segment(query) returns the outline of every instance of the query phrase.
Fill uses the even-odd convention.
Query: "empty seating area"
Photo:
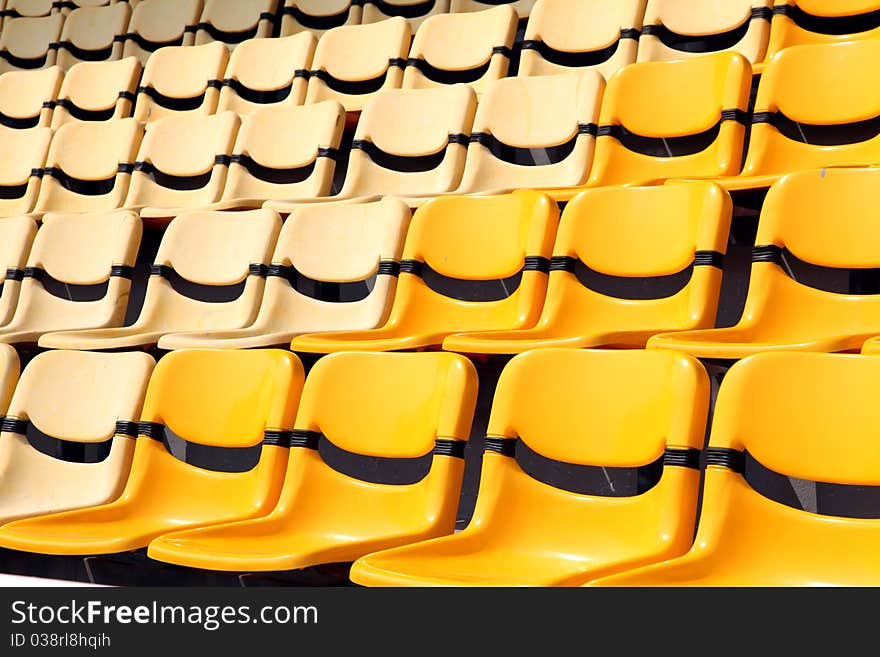
[[[880,438],[876,397],[880,389],[880,132],[880,2],[833,0],[76,0],[0,0],[0,572],[105,584],[326,584],[350,586],[876,586],[880,531]]]

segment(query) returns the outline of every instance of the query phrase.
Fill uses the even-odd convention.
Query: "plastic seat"
[[[117,61],[97,62],[82,62],[73,66],[66,74],[54,108],[51,127],[56,130],[68,122],[91,121],[105,121],[130,117],[131,115],[141,73],[141,67],[136,57],[128,57]]]
[[[848,485],[854,492],[880,484],[876,447],[877,405],[873,401],[880,375],[878,359],[846,355],[791,353],[769,353],[752,356],[734,365],[721,384],[710,438],[700,521],[694,545],[685,556],[591,581],[594,586],[696,586],[733,587],[877,586],[880,581],[875,559],[880,542],[880,521],[875,517],[844,517],[806,511],[769,499],[752,487],[747,479],[750,458],[774,472],[809,481]]]
[[[547,294],[541,316],[534,328],[506,331],[453,335],[442,341],[445,350],[480,354],[512,354],[536,348],[559,347],[612,347],[643,348],[650,337],[660,332],[714,327],[721,285],[723,256],[726,249],[733,205],[728,194],[712,183],[695,182],[653,187],[613,187],[585,191],[567,204],[563,213],[551,263]]]
[[[318,331],[373,329],[387,321],[396,288],[399,264],[411,214],[407,205],[396,199],[387,198],[377,202],[345,205],[321,205],[299,209],[286,220],[275,247],[259,313],[254,323],[247,328],[171,334],[159,339],[161,349],[201,348],[250,348],[288,345],[295,336]]]
[[[223,75],[229,59],[228,51],[222,44],[214,42],[199,46],[170,46],[161,49],[150,56],[144,71],[135,110],[135,118],[142,122],[149,122],[172,115],[209,115],[215,113],[219,98]]]
[[[77,122],[64,125],[56,131],[50,145],[40,187],[40,192],[33,212],[38,216],[50,212],[104,212],[120,208],[126,196],[137,151],[143,135],[143,129],[134,118],[127,118],[102,122]]]
[[[53,13],[53,6],[57,0],[6,0],[6,6],[4,11],[6,18],[31,17],[45,17]]]
[[[477,104],[475,92],[466,85],[460,84],[442,88],[419,90],[388,90],[374,96],[367,102],[358,122],[352,143],[344,182],[338,194],[318,201],[322,202],[358,199],[374,199],[387,195],[431,196],[453,191],[459,185],[466,157],[468,138]],[[288,213],[304,202],[316,202],[310,198],[281,200],[270,200],[263,206]]]
[[[0,328],[7,326],[12,319],[19,299],[24,270],[37,230],[37,224],[33,219],[25,216],[3,218],[0,224],[0,274],[2,281],[0,288]],[[0,350],[0,414],[4,414],[10,397],[3,395],[6,378],[5,374],[7,366],[5,353],[9,348],[5,344]]]
[[[141,224],[136,215],[128,212],[51,215],[45,216],[36,236],[24,270],[19,299],[12,321],[0,330],[0,342],[11,344],[36,344],[41,335],[52,331],[121,326],[125,315],[131,284],[131,276],[141,238]]]
[[[581,580],[586,574],[615,572],[685,554],[692,542],[700,479],[698,457],[704,438],[709,400],[709,379],[699,362],[680,354],[641,351],[615,352],[568,350],[537,350],[514,357],[500,375],[490,416],[476,505],[470,524],[457,534],[367,555],[353,564],[350,577],[356,583],[375,586],[558,586]],[[536,453],[558,472],[574,471],[563,482],[537,478],[543,471],[526,467],[522,453]],[[647,481],[632,494],[617,492],[608,472],[643,473]],[[603,472],[611,484],[597,490],[583,485],[589,481],[584,465]]]
[[[638,61],[661,61],[698,56],[705,53],[727,51],[741,53],[752,65],[762,62],[765,58],[773,15],[773,0],[726,0],[722,2],[706,3],[701,0],[648,0],[641,36],[639,40]]]
[[[0,73],[17,70],[30,70],[47,68],[55,64],[56,52],[51,46],[59,40],[64,19],[60,13],[48,16],[11,18],[4,20],[2,32],[0,32]]]
[[[304,33],[290,37],[271,39],[254,39],[243,42],[233,53],[226,69],[218,104],[218,111],[234,111],[243,116],[259,108],[273,106],[294,106],[302,104],[305,99],[308,73],[314,55],[316,40],[310,33]]]
[[[464,466],[463,454],[473,417],[478,382],[475,368],[465,359],[448,354],[335,354],[319,361],[309,373],[297,415],[284,485],[277,505],[266,517],[163,535],[149,544],[147,556],[160,561],[215,570],[271,571],[297,569],[331,563],[350,562],[370,552],[453,532]],[[328,443],[358,457],[379,457],[394,462],[424,456],[426,474],[414,483],[375,483],[336,470],[324,460]]]
[[[280,36],[288,36],[306,31],[319,38],[328,30],[344,25],[356,25],[361,23],[362,11],[359,0],[284,0],[281,19]]]
[[[619,69],[636,61],[639,35],[645,10],[646,0],[538,0],[534,5],[526,26],[518,71],[519,76],[547,75],[577,69],[594,69],[608,78]]]
[[[524,19],[528,18],[535,4],[536,0],[490,0],[486,1],[476,0],[451,0],[450,13],[459,13],[479,11],[488,9],[501,4],[506,4],[512,7],[517,13],[520,19]]]
[[[405,19],[398,17],[367,25],[344,26],[329,30],[318,43],[309,80],[306,102],[311,103],[329,99],[340,101],[348,111],[361,111],[367,100],[381,91],[400,87],[404,76],[403,72],[411,39],[411,31]]]
[[[274,13],[278,0],[205,0],[204,8],[200,17],[195,39],[196,44],[215,42],[223,43],[229,50],[234,50],[237,45],[248,39],[271,37],[275,18]]]
[[[507,76],[517,24],[517,14],[508,4],[481,11],[462,14],[440,14],[429,18],[418,29],[413,40],[402,83],[403,89],[421,89],[460,83],[470,84],[478,93],[482,93],[490,82]]]
[[[880,180],[880,169],[829,169],[798,172],[784,177],[770,189],[763,206],[757,232],[746,301],[741,320],[733,327],[657,335],[649,340],[648,347],[682,350],[703,358],[738,359],[758,352],[773,350],[833,352],[859,350],[866,339],[880,333],[880,297],[870,282],[874,268],[880,267],[880,250],[874,236],[880,237],[880,213],[870,201]],[[850,284],[844,291],[837,290],[829,284],[842,275]]]
[[[303,368],[294,355],[278,350],[188,350],[165,355],[156,366],[148,386],[129,478],[120,498],[108,504],[13,522],[0,528],[0,545],[14,549],[39,553],[79,555],[115,553],[145,548],[155,537],[171,531],[266,514],[277,504],[288,457],[287,438],[293,425],[303,381]],[[187,461],[177,458],[168,448],[178,444],[185,439]],[[251,467],[245,471],[230,471],[229,463],[243,463]]]
[[[20,361],[17,352],[14,347],[4,344],[0,344],[0,414],[5,418],[8,409],[18,381],[20,373]]]
[[[66,71],[78,62],[113,61],[121,59],[124,46],[122,38],[126,33],[132,11],[125,2],[107,6],[81,7],[71,12],[66,18],[57,47],[57,65]]]
[[[362,23],[369,24],[382,21],[394,17],[401,17],[406,19],[412,31],[416,32],[425,20],[433,16],[445,14],[449,11],[450,0],[364,0]]]
[[[233,111],[203,117],[198,115],[167,117],[151,124],[140,148],[125,203],[126,207],[139,210],[142,219],[149,219],[155,222],[166,222],[184,210],[205,207],[219,200],[224,189],[240,119]]]
[[[72,331],[43,336],[39,345],[48,348],[99,350],[154,346],[163,335],[180,331],[201,331],[211,329],[233,329],[251,326],[257,316],[271,254],[281,226],[280,216],[267,210],[235,213],[193,212],[177,216],[165,230],[150,273],[142,309],[132,325],[91,331]]]
[[[416,211],[404,247],[397,290],[389,318],[382,327],[370,330],[303,335],[294,339],[291,346],[294,351],[325,353],[340,351],[383,351],[410,350],[438,347],[449,334],[465,331],[524,328],[534,326],[539,316],[547,285],[548,262],[558,221],[558,208],[544,194],[522,190],[509,195],[444,197],[430,200]]]
[[[120,495],[128,477],[141,409],[149,377],[155,364],[153,357],[143,353],[96,354],[80,352],[57,351],[40,353],[26,366],[4,419],[0,444],[0,526],[16,519],[109,503]]]
[[[143,0],[132,8],[132,13],[125,39],[123,57],[136,56],[144,67],[152,54],[161,48],[172,46],[193,46],[197,27],[202,8],[202,0]]]
[[[14,129],[27,129],[37,127],[50,127],[54,104],[57,99],[64,75],[60,68],[54,66],[45,69],[29,71],[9,71],[0,75],[0,125]]]
[[[6,218],[29,213],[34,207],[39,193],[42,173],[53,132],[48,128],[33,128],[26,130],[15,130],[7,128],[0,128],[0,218]]]

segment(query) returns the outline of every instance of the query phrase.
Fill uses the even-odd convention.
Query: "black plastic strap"
[[[861,14],[837,16],[818,16],[810,14],[797,5],[789,5],[785,4],[775,6],[773,11],[775,15],[783,15],[790,19],[801,28],[807,31],[822,34],[833,35],[856,34],[876,29],[880,24],[880,9],[871,11]]]
[[[748,116],[747,112],[741,109],[736,108],[732,109],[726,109],[721,111],[721,122],[734,121],[744,126],[748,125]]]
[[[164,47],[179,46],[183,46],[183,34],[175,39],[159,42],[148,40],[138,33],[131,32],[124,35],[124,41],[134,41],[139,48],[146,52],[151,53]],[[186,26],[183,32],[196,32],[195,26]]]
[[[700,450],[693,448],[681,449],[683,448],[666,448],[663,459],[663,466],[675,466],[693,469],[699,469],[699,465]]]
[[[171,189],[179,191],[189,191],[202,189],[209,184],[213,173],[213,169],[202,174],[198,174],[190,176],[181,176],[166,174],[154,166],[152,162],[140,161],[133,164],[133,170],[142,173],[150,178],[158,185],[167,189]],[[224,164],[224,161],[218,161],[216,156],[214,164]]]
[[[509,457],[515,457],[518,438],[507,438],[491,437],[487,436],[485,439],[485,451],[497,453]]]
[[[110,275],[112,277],[118,277],[127,279],[131,280],[133,273],[133,269],[131,266],[122,264],[114,264],[111,266]]]
[[[421,277],[423,264],[422,262],[415,260],[408,259],[406,260],[402,260],[399,264],[399,272],[402,273],[410,274]]]
[[[742,451],[725,448],[709,447],[706,451],[706,466],[713,465],[723,467],[740,474],[744,473],[745,459],[745,453]]]
[[[405,5],[388,3],[384,0],[361,0],[361,4],[369,4],[374,6],[383,14],[387,16],[400,16],[404,18],[416,18],[427,15],[435,6],[435,0],[424,0],[421,2]]]
[[[7,50],[0,50],[0,57],[14,67],[20,69],[30,70],[43,68],[46,64],[48,53],[34,58],[23,58],[15,56]]]
[[[598,125],[593,123],[581,124],[579,122],[577,134],[582,135],[589,135],[594,137],[597,136],[598,129]]]
[[[5,280],[10,281],[22,281],[24,276],[23,270],[15,268],[8,268],[6,271]]]
[[[106,61],[112,56],[113,44],[104,48],[94,49],[84,49],[77,46],[73,43],[69,41],[55,42],[50,44],[50,50],[65,50],[78,60],[87,62],[102,61]]]
[[[261,278],[266,278],[268,274],[269,267],[267,265],[260,263],[253,263],[249,265],[249,275],[263,277]]]
[[[761,19],[771,21],[774,14],[773,8],[769,7],[753,7],[751,13],[751,19]]]
[[[0,426],[0,431],[14,433],[26,436],[27,428],[29,424],[28,420],[24,420],[11,417],[4,417]]]
[[[264,432],[263,445],[268,446],[275,446],[285,448],[289,448],[291,445],[291,432],[289,431],[266,429]]]
[[[381,260],[378,266],[377,275],[386,275],[396,277],[399,275],[400,269],[400,263],[392,260]]]
[[[251,103],[265,105],[279,103],[287,99],[291,92],[292,88],[292,83],[280,88],[271,90],[253,89],[243,84],[238,80],[234,78],[227,78],[222,81],[222,87],[231,88],[239,97]],[[307,77],[299,74],[305,71],[295,71],[294,78],[299,77]]]
[[[266,20],[274,23],[275,15],[270,12],[262,12],[254,26],[240,31],[229,31],[221,30],[209,22],[201,22],[196,26],[197,30],[206,31],[213,41],[217,41],[228,44],[237,44],[252,38],[256,37],[261,22]]]
[[[724,256],[722,253],[712,250],[697,250],[694,255],[693,266],[709,266],[719,269],[723,269]]]
[[[11,117],[0,112],[0,125],[13,129],[21,130],[35,127],[38,125],[40,118],[40,113],[36,114],[35,116],[19,118],[20,117]],[[42,108],[52,109],[53,103],[47,108],[47,103],[43,103]]]
[[[190,111],[198,108],[204,103],[206,91],[195,96],[184,98],[166,96],[151,86],[139,86],[138,92],[147,96],[154,102],[162,107],[176,111]],[[209,81],[205,87],[210,87],[213,81]]]
[[[295,429],[290,432],[290,447],[303,448],[317,450],[320,440],[322,434],[319,432]]]
[[[463,459],[467,442],[463,440],[447,439],[438,439],[435,440],[435,446],[433,452],[434,455],[443,456],[448,456]]]
[[[325,16],[317,16],[305,13],[299,7],[293,6],[285,6],[281,11],[282,15],[290,15],[301,25],[309,29],[320,30],[325,31],[345,24],[348,20],[350,7],[336,14]],[[351,3],[351,6],[355,6],[361,3],[356,1]]]
[[[547,274],[550,270],[550,260],[542,256],[526,256],[524,260],[524,265],[521,271],[537,271]]]
[[[138,425],[138,436],[142,436],[161,442],[164,440],[165,425],[158,423],[141,421]]]
[[[128,436],[126,437],[136,438],[139,434],[139,426],[137,422],[122,420],[116,421],[115,430],[115,435]]]
[[[783,248],[776,245],[757,245],[753,247],[752,258],[752,263],[758,263],[765,262],[774,263],[778,265],[782,265],[782,256]]]

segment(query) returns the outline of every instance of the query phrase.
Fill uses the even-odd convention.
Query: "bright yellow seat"
[[[176,530],[265,515],[275,506],[281,489],[288,455],[288,437],[295,418],[304,376],[301,363],[292,354],[278,350],[187,350],[165,355],[158,363],[149,382],[128,482],[118,500],[99,506],[16,521],[0,528],[0,545],[11,549],[48,554],[86,555],[116,553],[145,548],[156,536]],[[186,461],[169,452],[170,445],[180,454],[185,444]]]
[[[8,71],[42,69],[55,65],[57,51],[50,46],[59,40],[65,17],[59,13],[47,16],[27,16],[5,19],[0,37],[0,74]]]
[[[287,472],[278,505],[265,517],[189,531],[169,533],[150,542],[147,555],[160,561],[214,570],[255,571],[298,569],[328,563],[351,562],[369,552],[453,533],[464,466],[462,455],[471,426],[477,391],[477,372],[466,359],[450,354],[335,354],[319,361],[309,373],[292,436]],[[356,473],[344,474],[325,462],[327,443],[354,455],[394,460],[421,457],[431,461],[427,473],[414,484],[374,483],[357,478]]]
[[[537,350],[514,357],[500,375],[489,422],[476,507],[468,527],[454,535],[368,555],[354,563],[350,576],[355,583],[377,586],[538,586],[567,585],[589,573],[610,573],[684,554],[692,544],[699,486],[698,455],[703,442],[709,399],[709,382],[705,371],[695,359],[667,352],[605,352],[582,350]],[[615,488],[613,479],[599,491],[575,492],[535,478],[523,464],[523,451],[551,460],[544,470],[588,466],[602,470],[608,478],[610,470],[653,468],[646,485]],[[569,488],[583,489],[584,471],[578,471],[568,479]]]
[[[744,310],[737,326],[657,335],[649,340],[647,347],[682,350],[702,358],[737,359],[761,351],[776,350],[823,351],[829,352],[858,350],[866,338],[880,333],[880,297],[875,290],[834,292],[827,284],[837,271],[859,276],[859,271],[880,267],[880,211],[872,201],[880,178],[880,169],[829,169],[804,171],[787,175],[771,187],[761,212]],[[817,272],[803,271],[798,262]]]
[[[880,419],[876,398],[880,376],[880,360],[854,355],[771,353],[752,356],[732,366],[720,387],[709,444],[699,528],[692,548],[685,556],[593,581],[594,586],[787,586],[879,586],[880,582],[877,555],[880,545],[880,519],[841,517],[801,511],[765,497],[749,484],[749,456],[762,466],[782,475],[818,482],[877,487],[880,483],[876,428]]]
[[[284,37],[303,32],[309,32],[317,38],[321,38],[326,31],[344,25],[356,25],[361,23],[362,10],[358,0],[284,0],[281,10],[281,19],[280,36]]]
[[[295,338],[290,345],[294,351],[325,353],[340,351],[391,351],[438,347],[449,334],[464,331],[525,328],[533,326],[538,319],[546,290],[549,259],[558,219],[558,208],[546,195],[530,191],[519,191],[509,195],[445,197],[430,200],[415,212],[404,247],[397,290],[389,318],[382,327],[370,330],[305,335]]]
[[[0,217],[6,218],[29,213],[35,206],[39,193],[43,171],[53,134],[51,128],[41,127],[20,130],[0,127],[0,192]]]
[[[278,0],[205,0],[204,8],[200,17],[195,39],[195,45],[213,42],[222,43],[231,51],[247,39],[271,37],[275,18],[274,12]]]
[[[728,194],[712,183],[695,182],[653,187],[611,187],[585,191],[568,203],[563,213],[551,263],[547,294],[537,326],[518,330],[451,335],[442,342],[445,350],[469,353],[516,353],[541,347],[618,347],[643,348],[650,337],[660,332],[714,327],[722,276],[721,267],[726,249],[733,205]]]
[[[52,121],[53,109],[65,74],[57,65],[43,69],[37,70],[9,71],[0,75],[0,125],[14,129],[26,129],[36,127],[49,127]]]
[[[71,67],[67,72],[55,103],[51,127],[56,130],[66,123],[81,121],[106,121],[125,118],[132,116],[133,102],[135,98],[142,69],[136,57],[128,57],[117,61],[91,62],[81,62]]]
[[[132,7],[133,11],[125,38],[123,57],[136,56],[144,67],[152,54],[161,48],[172,46],[191,46],[194,42],[194,34],[197,28],[202,7],[202,0],[143,0]]]
[[[0,525],[17,519],[108,503],[116,499],[124,488],[129,472],[145,390],[155,362],[151,356],[141,353],[96,354],[67,351],[52,351],[39,354],[27,365],[17,386],[2,426],[0,445]]]
[[[67,15],[59,40],[53,48],[57,51],[56,64],[66,71],[79,62],[114,61],[121,59],[124,45],[121,37],[125,36],[132,11],[126,2],[111,5],[78,7]]]
[[[0,328],[5,327],[12,320],[19,299],[24,270],[37,230],[37,224],[32,218],[25,216],[5,217],[0,223],[0,278]],[[1,415],[6,409],[0,409]],[[7,351],[4,346],[0,351]],[[4,370],[0,366],[0,374]]]
[[[394,17],[402,17],[406,19],[413,33],[417,31],[427,18],[434,16],[448,13],[450,5],[450,0],[362,0],[363,9],[362,14],[362,24],[369,24],[382,21]]]

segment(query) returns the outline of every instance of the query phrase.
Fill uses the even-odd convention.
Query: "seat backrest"
[[[639,35],[645,10],[646,0],[537,0],[529,17],[524,36],[518,72],[519,76],[545,75],[575,69],[595,69],[608,79],[619,69],[636,61]]]
[[[880,39],[866,39],[842,43],[792,47],[774,57],[766,67],[759,83],[751,134],[743,175],[780,174],[813,167],[874,165],[880,156],[880,75],[872,68],[853,67],[853,62],[870,61],[880,56]]]
[[[5,417],[19,378],[20,372],[20,362],[17,351],[11,345],[3,344],[0,347],[0,415]]]
[[[24,270],[37,230],[37,225],[34,219],[27,216],[12,216],[0,221],[0,267],[3,279],[0,289],[0,327],[6,326],[12,319],[18,302]],[[9,398],[3,396],[5,377],[0,381],[0,414],[5,414],[5,408]],[[5,376],[7,355],[0,352],[0,378]]]
[[[789,47],[797,45],[827,44],[866,38],[874,39],[880,34],[880,3],[876,0],[847,0],[840,2],[829,2],[825,0],[774,0],[774,15],[771,27],[767,55],[768,62],[779,52]]]
[[[493,189],[544,188],[582,185],[588,177],[592,160],[602,97],[605,86],[604,78],[596,71],[575,72],[552,75],[502,79],[488,86],[479,103],[474,120],[462,181],[457,192],[470,193]]]
[[[95,62],[81,62],[75,65],[67,72],[56,102],[51,125],[54,130],[69,122],[86,121],[103,121],[131,117],[141,72],[141,66],[136,57],[128,57],[117,61]]]
[[[258,109],[243,120],[234,148],[222,200],[245,199],[282,199],[318,197],[329,195],[345,123],[345,110],[336,101],[326,101],[314,105],[296,106],[275,106]]]
[[[508,4],[481,11],[461,14],[440,14],[429,18],[418,29],[413,40],[403,79],[403,89],[427,88],[458,83],[470,84],[478,92],[483,92],[488,83],[506,76],[508,72],[517,25],[517,13]]]
[[[33,128],[25,130],[15,130],[7,128],[0,128],[0,217],[7,218],[28,213],[34,208],[39,192],[42,173],[52,137],[52,131],[48,128]]]
[[[548,262],[558,221],[558,208],[544,194],[523,190],[510,194],[494,196],[447,196],[429,200],[415,212],[407,235],[395,299],[386,327],[395,327],[407,334],[446,334],[462,332],[533,327],[538,318],[546,291]]]
[[[0,522],[108,503],[119,497],[128,476],[145,391],[155,360],[145,353],[95,353],[59,350],[40,353],[25,367],[3,423],[0,447]]]
[[[49,16],[53,11],[53,6],[56,0],[7,0],[6,3],[5,15],[10,18],[25,17],[42,17]]]
[[[251,39],[240,44],[233,53],[226,69],[218,104],[218,111],[234,111],[243,116],[259,108],[278,105],[291,106],[301,105],[305,99],[308,75],[316,45],[316,39],[308,32],[288,37],[272,39]]]
[[[710,2],[703,0],[648,0],[642,33],[639,42],[638,61],[657,61],[686,58],[712,52],[730,51],[740,53],[752,64],[761,63],[765,57],[773,15],[772,0],[714,0]]]
[[[271,210],[255,210],[246,212],[224,212],[194,211],[178,215],[167,227],[150,271],[143,307],[135,326],[148,330],[165,332],[241,328],[250,326],[256,318],[272,253],[281,227],[280,217]]]
[[[446,14],[449,10],[450,0],[363,0],[363,9],[362,24],[368,24],[378,22],[394,17],[401,17],[407,20],[414,34],[425,20],[435,15]]]
[[[230,50],[235,49],[237,45],[248,39],[271,37],[275,18],[274,13],[278,0],[206,0],[199,22],[195,38],[195,44],[202,44],[214,41],[222,43]]]
[[[451,0],[450,13],[456,13],[471,12],[484,10],[500,4],[506,4],[511,6],[517,12],[519,19],[527,19],[535,4],[536,0],[489,0],[485,1],[479,0]]]
[[[357,125],[341,195],[408,194],[436,194],[453,191],[460,182],[466,156],[468,139],[477,105],[476,95],[468,85],[459,84],[435,89],[407,90],[387,90],[371,98],[365,106]]]
[[[307,31],[319,38],[328,30],[344,25],[356,25],[361,23],[362,10],[360,4],[357,0],[285,0],[282,13],[280,33],[282,37]]]
[[[141,0],[133,9],[125,39],[123,57],[136,56],[144,67],[152,54],[163,47],[192,45],[202,9],[202,0]]]
[[[603,100],[593,165],[588,185],[593,186],[649,182],[673,178],[697,178],[736,175],[740,172],[751,79],[751,66],[745,58],[736,53],[715,53],[692,59],[632,64],[618,71],[608,82]]]
[[[405,19],[397,17],[371,24],[343,26],[329,30],[319,41],[311,69],[306,102],[311,103],[329,99],[338,100],[348,109],[360,109],[369,98],[381,90],[398,88],[402,85],[404,67],[411,40],[410,27]]]
[[[40,212],[101,212],[121,207],[127,193],[136,155],[143,136],[143,129],[134,118],[127,118],[101,122],[81,122],[65,124],[55,132],[49,151],[35,211]]]
[[[57,64],[66,71],[80,61],[114,61],[122,58],[123,46],[122,38],[126,33],[132,11],[126,2],[106,6],[80,7],[71,12],[65,20],[60,39],[57,46]]]
[[[171,115],[191,114],[206,115],[216,112],[224,72],[228,63],[229,53],[221,43],[213,42],[198,46],[171,46],[162,48],[149,57],[143,74],[135,111],[135,118],[142,122],[149,122]]]
[[[34,17],[7,18],[0,33],[0,73],[16,70],[24,70],[41,69],[54,66],[57,52],[50,46],[58,41],[61,34],[64,16],[59,13],[54,15]]]
[[[57,99],[64,75],[60,68],[53,66],[42,70],[9,71],[0,75],[0,126],[16,129],[24,129],[36,127],[49,127],[52,119],[54,103]]]

